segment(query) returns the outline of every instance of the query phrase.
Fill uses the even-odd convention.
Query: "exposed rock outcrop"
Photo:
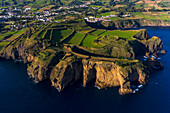
[[[96,77],[96,73],[95,64],[94,62],[86,61],[88,60],[84,60],[82,61],[83,67],[83,85],[85,86],[92,81],[95,81]]]
[[[53,68],[59,61],[64,55],[64,53],[60,51],[57,52],[51,49],[48,49],[41,51],[34,59],[30,65],[29,63],[27,70],[28,74],[35,82],[39,82],[45,80],[45,79],[49,79],[51,71]]]
[[[65,59],[61,60],[55,67],[52,71],[50,78],[51,81],[53,86],[55,87],[60,91],[61,91],[71,83],[83,79],[82,83],[85,86],[92,81],[95,82],[95,86],[101,89],[108,87],[115,87],[120,86],[119,93],[123,95],[126,94],[131,93],[132,91],[131,85],[134,83],[142,84],[142,85],[146,84],[149,80],[149,73],[153,70],[155,66],[160,67],[161,70],[162,68],[162,64],[157,62],[159,61],[148,61],[144,63],[150,64],[152,65],[145,65],[141,62],[125,63],[122,64],[117,62],[101,61],[97,61],[85,59],[80,59],[74,60],[75,56],[70,56]]]
[[[166,50],[162,50],[159,52],[163,55],[165,55],[167,51]]]
[[[147,29],[139,29],[141,30],[132,37],[139,40],[146,40],[150,39],[150,38],[146,30]]]
[[[59,62],[54,68],[51,73],[50,77],[51,83],[52,81],[52,86],[53,86],[59,90],[57,91],[62,91],[66,86],[72,82],[76,82],[77,81],[82,77],[83,71],[83,66],[81,62],[77,59],[75,59],[75,56],[69,56],[71,57],[67,57]]]
[[[152,55],[156,55],[157,53],[161,51],[162,52],[166,53],[163,49],[162,51],[163,47],[163,43],[159,37],[153,36],[151,39],[149,36],[146,30],[147,29],[143,29],[141,30],[136,34],[133,36],[133,38],[138,40],[140,42],[146,46],[144,47],[140,46],[142,47],[142,50],[146,50],[145,53]]]
[[[147,80],[148,82],[149,75],[148,71],[145,70],[143,65],[140,63],[139,62],[132,65],[131,62],[129,65],[128,63],[126,64],[118,65],[113,62],[103,61],[91,61],[85,60],[82,62],[91,62],[89,63],[94,65],[91,65],[96,67],[93,69],[96,73],[96,79],[95,86],[101,89],[108,87],[113,87],[120,86],[119,93],[122,94],[127,94],[132,92],[131,85],[131,83],[135,82],[139,82],[141,84],[146,84]],[[123,65],[125,66],[122,66]]]
[[[163,48],[163,43],[159,37],[153,36],[155,37],[151,37],[153,38],[147,40],[145,43],[147,49],[147,53],[148,52],[152,54],[162,50]]]

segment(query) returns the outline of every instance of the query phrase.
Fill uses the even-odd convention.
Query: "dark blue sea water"
[[[110,88],[102,90],[98,90],[98,89],[91,86],[84,88],[79,84],[66,89],[62,92],[59,93],[54,87],[50,87],[50,83],[46,82],[39,84],[35,84],[30,80],[28,78],[26,71],[26,66],[21,63],[16,63],[12,61],[0,60],[0,113],[28,113],[26,112],[35,113],[124,113],[122,112],[131,113],[170,113],[170,52],[167,52],[166,56],[161,56],[161,61],[165,67],[165,69],[161,71],[157,71],[152,73],[150,82],[144,86],[144,88],[137,93],[123,96],[118,95],[118,88]],[[151,36],[155,35],[160,37],[164,43],[164,49],[170,51],[170,33],[170,29],[154,29],[148,28],[149,35]]]

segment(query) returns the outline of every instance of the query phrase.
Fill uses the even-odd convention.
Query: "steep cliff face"
[[[113,87],[120,86],[119,93],[122,94],[127,94],[132,92],[131,86],[133,82],[137,82],[144,85],[149,79],[149,74],[147,70],[146,72],[145,66],[141,63],[139,63],[139,62],[132,65],[130,64],[126,64],[126,66],[122,66],[118,65],[113,62],[103,61],[93,61],[83,60],[83,64],[87,64],[87,62],[89,63],[91,67],[94,67],[93,70],[96,74],[95,86],[101,89],[104,88],[109,87]],[[89,70],[89,72],[92,70],[88,69],[86,69],[86,71]]]
[[[57,91],[62,91],[67,85],[73,82],[75,82],[79,80],[80,79],[81,79],[83,72],[83,68],[82,63],[78,60],[80,59],[75,59],[75,56],[69,56],[71,57],[66,57],[59,62],[53,69],[50,76],[50,79],[52,83],[52,87],[53,86],[57,89],[59,90]]]
[[[147,29],[139,29],[141,30],[132,37],[139,40],[146,40],[150,39],[150,38],[146,30]]]
[[[162,50],[163,48],[163,43],[159,37],[153,36],[155,37],[153,37],[145,42],[146,47],[148,52],[152,54]]]
[[[28,74],[35,82],[39,82],[45,80],[45,79],[49,79],[51,71],[53,68],[59,61],[64,55],[64,53],[60,51],[55,51],[51,49],[48,49],[41,51],[34,59],[30,65],[29,63],[27,70]]]
[[[159,37],[153,36],[151,39],[149,36],[146,30],[147,29],[142,29],[144,30],[141,30],[136,34],[133,36],[133,38],[138,40],[142,45],[140,45],[142,49],[143,50],[147,50],[144,52],[150,53],[148,54],[153,54],[158,52],[162,50],[163,48],[163,43]],[[138,48],[140,47],[135,47],[136,44],[134,44],[133,43],[133,47]],[[139,45],[139,43],[137,44],[138,45]],[[142,46],[143,45],[145,46]]]
[[[148,61],[144,63],[150,63],[153,65],[148,65],[148,67],[141,62],[137,61],[136,63],[136,61],[132,63],[126,62],[126,63],[103,61],[97,61],[89,59],[75,59],[74,60],[75,56],[69,56],[58,63],[52,71],[50,78],[52,85],[60,91],[61,91],[71,83],[75,82],[81,79],[84,86],[91,82],[95,82],[95,86],[101,89],[108,87],[115,87],[120,86],[119,93],[123,95],[125,94],[132,93],[132,85],[135,83],[144,85],[145,84],[149,81],[149,76],[150,72],[154,69],[155,65],[161,69],[162,65],[157,62],[156,64],[155,61]]]
[[[88,60],[84,60],[82,61],[83,67],[83,85],[85,86],[89,83],[93,81],[95,81],[96,77],[96,73],[95,64],[94,62],[86,61]]]

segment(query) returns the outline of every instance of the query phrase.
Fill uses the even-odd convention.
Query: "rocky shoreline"
[[[78,81],[82,82],[83,86],[85,86],[91,82],[95,82],[95,86],[101,89],[108,87],[120,87],[118,92],[122,95],[126,94],[133,93],[133,85],[145,85],[149,81],[151,72],[155,70],[159,70],[163,69],[163,65],[157,60],[153,58],[149,58],[145,61],[141,61],[134,59],[128,59],[129,55],[134,58],[141,53],[144,53],[148,55],[158,54],[159,52],[163,50],[163,44],[160,38],[156,37],[150,38],[145,30],[141,30],[140,32],[133,36],[137,40],[133,41],[126,41],[127,46],[124,46],[119,48],[112,46],[112,52],[117,51],[117,49],[121,49],[122,52],[125,49],[130,48],[126,53],[122,54],[124,58],[115,58],[99,57],[81,54],[73,50],[74,46],[68,45],[63,45],[62,48],[64,49],[57,48],[53,49],[45,47],[43,40],[36,39],[31,37],[29,32],[23,36],[18,38],[3,48],[1,52],[0,51],[0,56],[7,59],[21,60],[27,64],[27,69],[28,75],[34,82],[38,83],[43,81],[49,79],[54,87],[59,91],[64,90],[69,84],[74,83]],[[115,40],[114,39],[115,43],[119,43],[123,40]],[[143,45],[143,49],[138,44]],[[81,49],[86,50],[82,46]],[[135,47],[134,48],[134,44],[137,44]],[[96,53],[94,48],[94,53]]]

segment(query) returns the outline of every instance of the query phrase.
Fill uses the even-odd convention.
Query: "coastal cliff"
[[[120,86],[119,91],[120,94],[122,95],[130,93],[132,93],[132,85],[136,84],[140,84],[145,85],[149,80],[149,75],[152,70],[153,72],[154,67],[156,66],[160,68],[162,70],[163,66],[157,62],[153,61],[148,61],[144,63],[141,62],[137,60],[131,61],[133,62],[128,61],[123,63],[121,62],[93,60],[94,59],[75,59],[75,58],[74,54],[73,56],[71,55],[62,60],[54,67],[50,76],[50,80],[51,80],[53,86],[59,90],[57,91],[61,91],[70,84],[79,81],[81,81],[84,87],[90,82],[94,82],[96,87],[100,89],[102,89],[108,87],[115,87]],[[147,63],[151,64],[153,65],[144,65]]]
[[[42,49],[42,43],[34,38],[31,38],[32,31],[30,28],[26,33],[20,36],[14,40],[12,41],[3,48],[0,53],[0,56],[5,58],[8,59],[13,59],[22,60],[25,62],[23,63],[31,62],[35,59],[34,58],[38,52],[39,53]]]
[[[152,54],[156,54],[162,50],[162,42],[160,38],[156,37],[150,38],[146,30],[141,30],[131,38],[134,40],[130,40],[119,38],[109,38],[102,42],[98,40],[99,43],[108,45],[101,48],[86,48],[78,46],[67,45],[55,46],[50,46],[51,43],[49,39],[40,39],[34,35],[30,36],[30,34],[34,34],[31,30],[30,31],[14,40],[3,48],[0,52],[0,56],[7,59],[21,60],[28,65],[27,71],[30,78],[37,83],[46,80],[50,80],[53,86],[60,91],[64,90],[68,85],[80,81],[85,88],[90,82],[94,82],[97,88],[102,89],[108,87],[120,87],[118,92],[122,95],[132,93],[132,85],[145,85],[149,81],[151,72],[156,69],[156,70],[163,69],[163,67],[161,63],[155,59],[149,58],[145,61],[136,60],[136,56],[144,55],[147,53]]]
[[[107,29],[128,29],[132,28],[145,27],[170,27],[170,20],[158,20],[142,19],[128,19],[124,20],[119,20],[107,21],[103,21],[100,23],[86,23],[92,27],[96,28]]]
[[[149,26],[162,27],[170,27],[170,20],[154,20],[144,19],[140,19],[136,21],[141,25],[139,26]]]

